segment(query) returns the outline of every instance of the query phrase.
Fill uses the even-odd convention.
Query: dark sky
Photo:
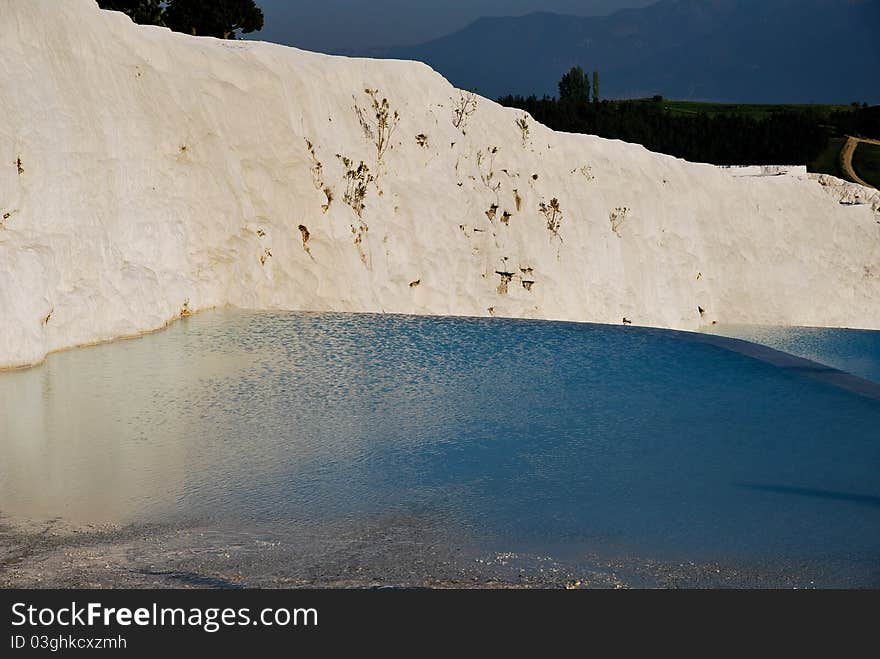
[[[540,11],[579,15],[597,15],[610,13],[620,8],[646,6],[658,0],[257,0],[265,15],[265,28],[249,37],[323,52],[367,54],[372,50],[395,46],[416,44],[456,31],[481,16],[511,16]]]

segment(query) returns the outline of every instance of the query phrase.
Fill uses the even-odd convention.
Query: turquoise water
[[[191,520],[264,526],[286,533],[330,521],[345,525],[389,513],[456,528],[485,551],[626,554],[669,560],[726,560],[746,563],[827,561],[850,566],[849,583],[880,586],[880,400],[678,333],[623,327],[527,321],[224,311],[197,315],[144,338],[54,354],[39,368],[0,375],[0,514],[32,518],[58,517],[78,524]],[[836,362],[869,377],[878,373],[878,336],[828,332],[843,356]]]
[[[714,326],[710,331],[715,334],[739,338],[761,344],[833,367],[876,382],[880,382],[880,332],[861,330],[793,327]]]

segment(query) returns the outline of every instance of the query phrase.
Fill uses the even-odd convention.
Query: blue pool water
[[[851,566],[856,584],[879,585],[880,576],[880,401],[684,334],[634,328],[530,321],[222,311],[196,315],[152,336],[53,355],[39,368],[0,375],[0,514],[39,518],[59,517],[77,523],[120,523],[182,519],[266,526],[291,532],[329,520],[347,524],[389,513],[442,520],[488,551],[625,554],[675,561],[827,561]],[[878,374],[878,333],[825,332],[839,358],[830,360],[869,379]]]
[[[880,382],[880,331],[794,327],[716,326],[709,330],[715,334],[739,338],[761,344],[833,367],[876,382]]]

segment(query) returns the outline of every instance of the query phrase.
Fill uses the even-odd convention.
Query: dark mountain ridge
[[[385,56],[425,61],[456,84],[494,98],[505,93],[555,94],[557,79],[574,64],[601,72],[600,94],[607,98],[661,95],[674,98],[736,102],[835,103],[855,101],[880,102],[880,0],[664,0],[643,8],[622,10],[608,16],[582,17],[542,12],[519,17],[481,18],[456,33],[413,47],[391,49]]]

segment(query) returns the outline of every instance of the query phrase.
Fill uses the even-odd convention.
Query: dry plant
[[[344,156],[338,155],[346,170],[344,176],[346,183],[346,189],[342,200],[353,209],[358,217],[361,218],[365,207],[365,201],[369,183],[373,182],[374,178],[370,171],[368,166],[362,161],[355,167],[352,161],[348,158]]]
[[[454,101],[452,115],[452,120],[453,126],[464,134],[468,119],[477,110],[477,104],[476,95],[471,92],[465,92],[458,90],[459,96],[458,101]]]
[[[528,115],[524,115],[516,120],[516,124],[519,129],[521,133],[522,143],[524,148],[528,146],[530,130],[528,119]]]
[[[540,202],[539,209],[545,218],[547,228],[554,237],[558,237],[559,230],[563,216],[558,199],[554,197],[549,203]]]
[[[353,236],[353,242],[357,249],[361,260],[364,266],[371,270],[371,259],[370,259],[364,249],[363,242],[364,237],[369,230],[369,228],[361,219],[356,226],[351,224],[351,232]]]
[[[576,168],[571,171],[571,174],[580,173],[587,181],[591,181],[595,179],[595,177],[592,173],[592,169],[590,165],[586,164],[580,168]]]
[[[322,164],[317,158],[313,144],[307,139],[305,139],[308,152],[312,161],[312,165],[310,170],[312,174],[313,182],[314,187],[319,190],[323,187],[323,168]]]
[[[392,111],[388,99],[383,97],[379,100],[379,90],[366,88],[365,93],[371,98],[371,108],[374,119],[371,121],[366,118],[367,111],[355,103],[355,109],[360,124],[364,131],[366,137],[375,144],[377,152],[377,161],[381,162],[386,153],[391,147],[391,139],[400,121],[399,111]]]
[[[498,151],[498,147],[489,147],[485,154],[481,151],[477,153],[477,164],[483,184],[492,192],[497,196],[498,192],[501,187],[501,182],[494,180],[495,174],[494,169],[495,161],[495,157]]]
[[[325,194],[326,202],[321,207],[324,213],[328,212],[333,200],[333,193],[330,187],[324,185],[323,176],[323,168],[322,164],[317,157],[314,146],[307,138],[306,141],[307,149],[312,161],[311,171],[313,180],[313,184],[316,189],[321,191]]]
[[[365,110],[359,106],[356,97],[352,94],[352,98],[354,101],[354,108],[360,125],[364,133],[365,138],[372,142],[375,138],[373,129],[371,124],[366,117]]]
[[[619,229],[626,219],[630,211],[629,207],[618,207],[611,211],[609,217],[612,231],[620,237]]]
[[[506,295],[508,292],[509,284],[512,280],[514,273],[502,271],[495,271],[501,278],[499,285],[496,290],[499,295]]]

